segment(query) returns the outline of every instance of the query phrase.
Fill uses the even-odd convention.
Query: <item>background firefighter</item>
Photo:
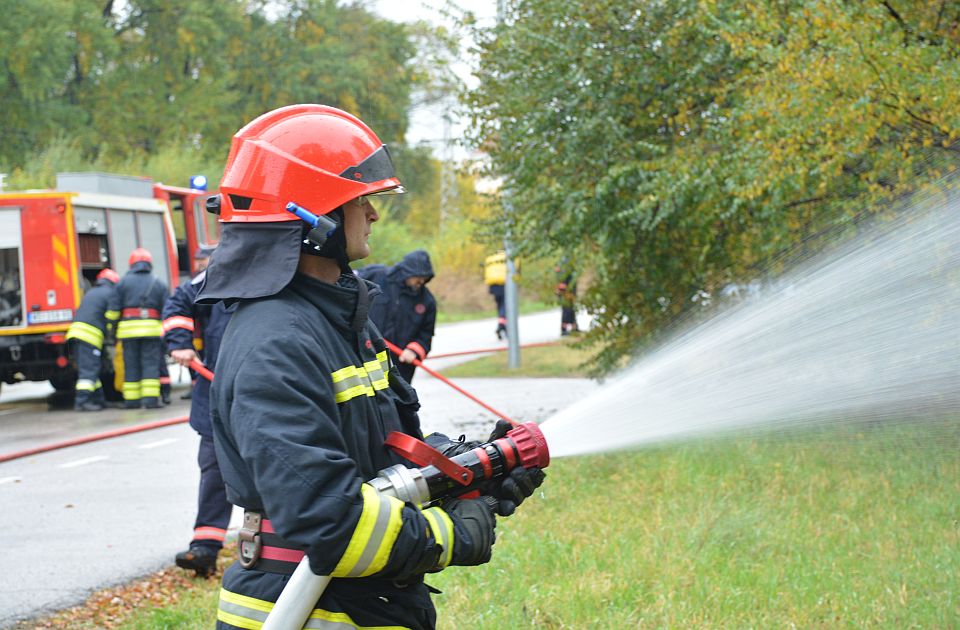
[[[489,503],[481,500],[451,500],[447,505],[423,510],[377,492],[363,481],[402,459],[383,445],[387,432],[398,431],[421,438],[416,394],[398,374],[366,309],[377,288],[351,273],[350,262],[368,256],[371,225],[380,217],[367,196],[400,190],[387,149],[364,123],[343,111],[320,105],[294,105],[266,113],[240,130],[234,137],[220,189],[221,239],[198,298],[200,302],[240,301],[224,337],[211,394],[216,449],[230,500],[245,509],[244,526],[239,533],[241,558],[224,573],[218,615],[218,628],[258,628],[300,559],[306,555],[313,573],[336,577],[315,606],[311,622],[341,627],[401,626],[416,629],[435,627],[435,612],[422,574],[449,566],[480,564],[490,559],[496,521]],[[529,471],[526,497],[541,478]]]
[[[554,268],[557,275],[557,283],[555,292],[561,307],[561,337],[579,331],[576,316],[577,274],[569,260],[565,258]]]
[[[161,338],[162,332],[161,313],[168,295],[167,285],[152,275],[152,256],[146,249],[136,248],[131,253],[129,260],[130,269],[119,282],[115,298],[117,307],[112,310],[120,310],[120,320],[117,326],[117,339],[122,342],[124,369],[123,395],[126,409],[162,407],[160,400],[160,364],[162,360]]]
[[[495,332],[498,339],[503,339],[506,334],[505,287],[507,269],[505,252],[502,251],[486,257],[484,264],[484,283],[488,286],[488,290],[495,300],[497,311],[497,325]]]
[[[112,269],[106,268],[99,272],[96,278],[96,285],[85,294],[66,335],[71,344],[71,349],[77,365],[78,376],[76,386],[75,409],[81,411],[93,411],[102,410],[106,405],[100,377],[102,371],[103,351],[113,333],[113,329],[120,314],[115,310],[111,310],[111,303],[115,302],[116,285],[120,279],[118,274]]]
[[[436,300],[425,285],[435,276],[428,253],[423,250],[416,250],[405,255],[401,262],[391,267],[380,265],[370,265],[357,271],[359,276],[378,285],[382,293],[371,301],[369,316],[385,339],[404,349],[399,359],[398,370],[408,383],[412,382],[416,366],[411,362],[415,359],[423,360],[430,351],[436,320]]]
[[[200,376],[193,383],[189,424],[200,436],[197,460],[200,471],[197,512],[192,538],[188,549],[175,555],[175,563],[182,568],[195,571],[199,575],[209,575],[215,572],[217,555],[222,548],[232,511],[214,449],[213,432],[210,416],[210,381]],[[215,373],[217,357],[224,331],[236,306],[227,307],[221,302],[211,305],[196,304],[195,300],[205,276],[205,267],[213,248],[200,248],[195,255],[200,272],[190,281],[179,285],[163,309],[164,343],[176,364],[187,367],[196,359]]]

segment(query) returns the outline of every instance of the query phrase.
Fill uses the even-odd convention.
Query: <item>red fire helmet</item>
[[[138,247],[131,252],[128,263],[131,266],[138,262],[143,262],[152,263],[152,255],[148,250]]]
[[[110,268],[104,268],[96,275],[96,280],[106,279],[115,284],[119,282],[120,278],[117,272]]]
[[[336,108],[315,104],[298,104],[284,107],[268,112],[253,120],[235,134],[220,187],[221,192],[220,219],[224,222],[276,222],[301,220],[284,208],[288,202],[294,202],[317,215],[327,214],[350,200],[366,195],[389,192],[403,192],[396,175],[387,148],[370,128],[354,116]]]

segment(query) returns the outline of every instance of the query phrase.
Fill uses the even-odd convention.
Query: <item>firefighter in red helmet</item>
[[[166,284],[152,275],[152,256],[148,250],[138,247],[131,252],[129,259],[129,269],[117,286],[115,310],[121,312],[116,334],[123,347],[124,374],[123,395],[126,409],[162,407],[160,400],[162,348],[161,343],[162,328],[160,317],[168,292]]]
[[[105,345],[119,316],[119,312],[114,309],[116,286],[120,279],[114,269],[106,268],[97,273],[95,286],[87,291],[67,332],[66,338],[70,341],[72,351],[77,367],[77,376],[75,400],[75,411],[97,411],[103,409],[106,404],[100,377],[103,359],[102,354]]]
[[[197,301],[239,302],[223,338],[211,394],[212,419],[217,456],[230,501],[245,510],[238,561],[224,572],[217,628],[257,628],[304,555],[315,574],[336,577],[313,607],[312,619],[346,628],[383,627],[434,628],[436,616],[423,575],[450,565],[472,565],[489,561],[494,540],[495,513],[485,500],[453,500],[444,506],[424,509],[379,494],[365,482],[390,465],[407,463],[383,445],[388,432],[399,431],[421,438],[416,394],[396,371],[380,334],[366,316],[377,287],[353,275],[349,263],[369,255],[368,237],[379,216],[370,196],[401,191],[387,148],[363,122],[343,111],[320,105],[295,105],[268,112],[241,129],[234,137],[217,201],[223,230]]]

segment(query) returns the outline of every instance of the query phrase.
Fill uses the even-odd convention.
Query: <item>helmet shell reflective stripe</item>
[[[96,280],[106,279],[115,284],[119,282],[120,278],[116,271],[110,268],[104,268],[96,275]]]
[[[339,109],[317,104],[301,104],[280,108],[262,115],[235,133],[220,189],[222,194],[220,216],[222,222],[265,222],[298,221],[298,217],[286,211],[286,203],[292,201],[318,215],[326,214],[354,198],[400,187],[400,182],[395,176],[385,147],[373,131],[357,118]],[[251,199],[248,208],[238,207],[232,195]],[[373,176],[365,176],[362,166],[365,162]]]
[[[138,247],[131,252],[128,263],[131,266],[138,262],[145,262],[152,263],[152,255],[148,250]]]

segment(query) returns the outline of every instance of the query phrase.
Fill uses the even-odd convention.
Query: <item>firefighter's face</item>
[[[367,197],[360,197],[344,204],[344,231],[347,247],[347,254],[350,261],[358,260],[367,257],[370,253],[368,241],[372,228],[372,224],[380,218],[378,213]]]

